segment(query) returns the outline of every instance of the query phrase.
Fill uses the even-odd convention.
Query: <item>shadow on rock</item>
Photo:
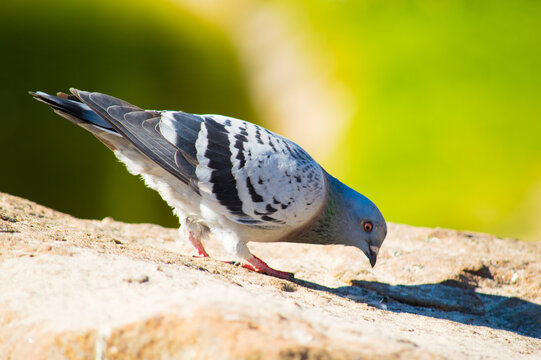
[[[510,331],[525,336],[541,339],[541,305],[518,298],[484,294],[462,286],[454,286],[453,282],[415,285],[391,285],[384,283],[359,280],[353,280],[352,285],[336,288],[331,288],[304,280],[296,279],[294,283],[315,290],[328,292],[332,294],[384,310],[395,312],[403,312],[449,320],[469,325],[482,326]]]

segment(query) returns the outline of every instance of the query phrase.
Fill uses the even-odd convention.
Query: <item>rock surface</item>
[[[0,194],[0,359],[115,359],[138,358],[167,359],[459,359],[541,359],[541,243],[526,243],[486,235],[392,224],[374,270],[358,249],[344,247],[289,244],[250,244],[252,251],[277,269],[295,272],[297,280],[289,282],[254,273],[218,260],[191,258],[191,247],[179,240],[176,230],[145,224],[124,224],[108,218],[101,220],[80,220],[14,196]],[[209,242],[206,247],[216,259],[230,260],[217,242]]]

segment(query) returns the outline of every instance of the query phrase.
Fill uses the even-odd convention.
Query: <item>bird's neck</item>
[[[340,215],[340,209],[343,209],[343,201],[345,201],[344,187],[348,188],[338,180],[327,174],[327,199],[319,214],[303,228],[291,234],[281,241],[298,243],[321,244],[339,244],[340,237],[336,235],[340,232],[339,224],[336,220]]]

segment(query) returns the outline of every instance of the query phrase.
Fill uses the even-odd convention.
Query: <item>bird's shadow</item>
[[[541,305],[518,298],[486,294],[475,291],[475,288],[453,280],[448,280],[441,283],[414,285],[394,285],[378,282],[358,280],[353,280],[351,286],[332,288],[308,281],[298,279],[294,279],[295,284],[314,290],[326,292],[361,303],[381,309],[398,313],[403,312],[436,318],[449,320],[468,325],[481,326],[513,332],[524,336],[541,339]]]

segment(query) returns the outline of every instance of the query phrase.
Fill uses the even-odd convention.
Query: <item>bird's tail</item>
[[[114,131],[112,127],[97,114],[85,104],[83,103],[75,96],[62,93],[57,93],[57,97],[40,91],[36,92],[29,92],[35,99],[48,105],[58,114],[79,125],[84,123],[99,127],[103,130],[107,130]]]
[[[95,136],[103,143],[113,151],[118,147],[115,145],[122,137],[112,127],[111,125],[104,120],[95,112],[89,107],[83,103],[75,96],[57,92],[57,96],[52,95],[39,91],[34,92],[29,92],[35,99],[48,105],[58,114],[72,122],[82,127],[90,132]]]

